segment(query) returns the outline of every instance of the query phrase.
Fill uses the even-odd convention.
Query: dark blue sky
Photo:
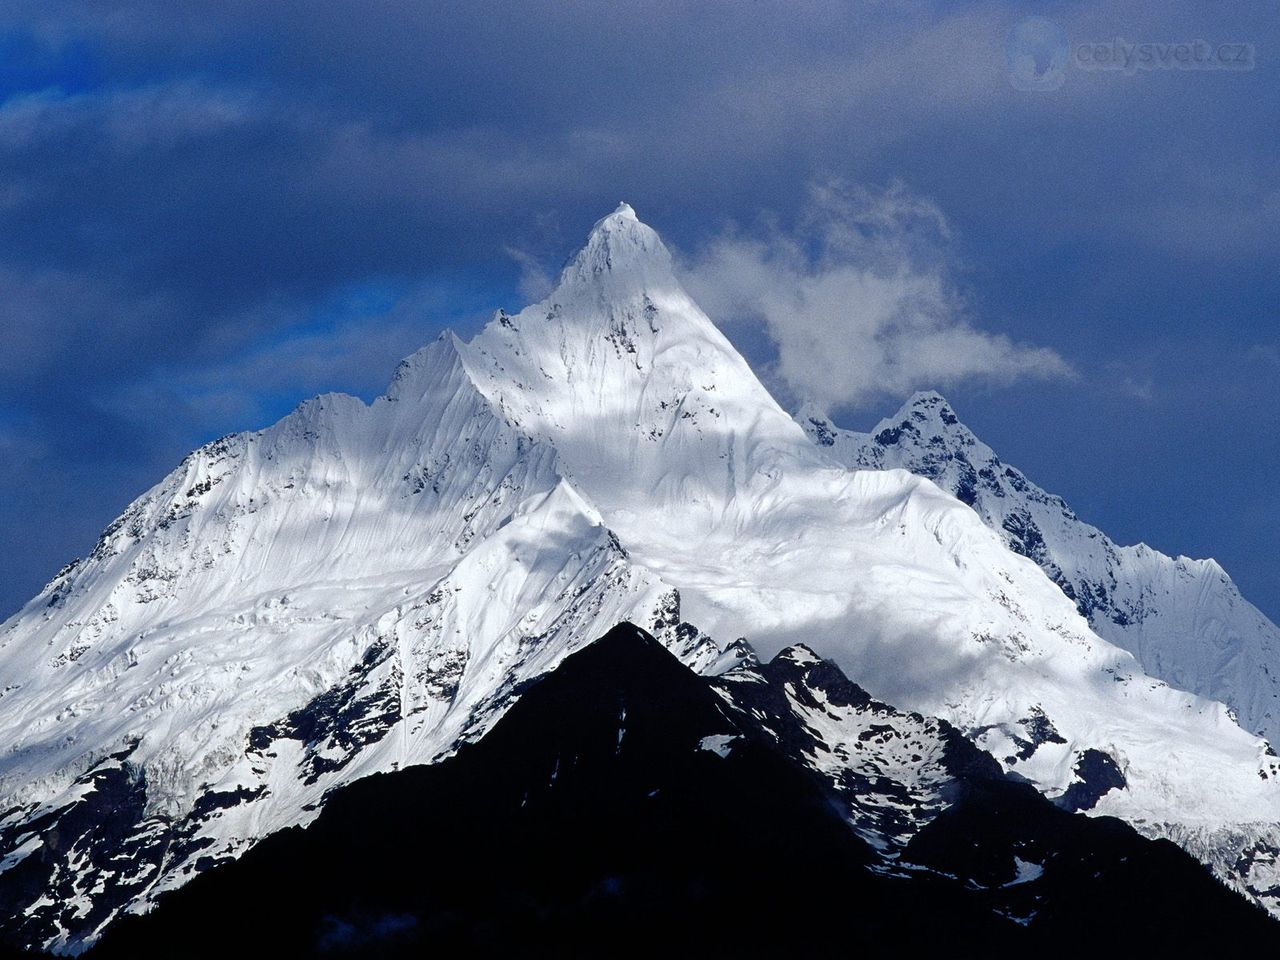
[[[847,426],[867,428],[917,387],[943,388],[966,421],[999,452],[1123,543],[1144,540],[1167,552],[1217,557],[1265,613],[1280,618],[1280,513],[1275,506],[1280,459],[1280,153],[1280,30],[1268,5],[780,2],[479,4],[336,2],[9,2],[0,7],[0,617],[12,611],[193,446],[223,432],[266,425],[304,397],[331,388],[376,395],[400,358],[450,324],[470,331],[495,307],[514,308],[622,198],[675,246],[730,334],[785,401],[818,391]],[[1006,58],[1009,32],[1029,14],[1052,20],[1075,49],[1085,41],[1250,43],[1252,69],[1087,70],[1069,58],[1057,89],[1015,90]],[[733,264],[753,271],[773,309],[754,310],[734,284]],[[809,369],[816,335],[820,357],[852,372],[847,383]],[[868,294],[844,311],[837,295],[852,290]],[[912,340],[919,316],[932,349]]]

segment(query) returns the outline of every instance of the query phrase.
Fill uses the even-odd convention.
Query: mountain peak
[[[965,424],[960,421],[950,403],[939,392],[928,390],[915,392],[895,415],[881,421],[872,431],[871,438],[877,446],[931,450],[934,456],[942,451],[965,451],[964,458],[988,463],[997,459],[993,451],[979,440]]]
[[[595,288],[612,300],[631,297],[648,291],[678,288],[671,255],[655,230],[638,219],[632,207],[624,201],[610,214],[595,223],[584,246],[568,263],[562,272],[553,299],[563,300],[568,291],[586,288]]]
[[[946,426],[955,426],[959,424],[959,420],[949,402],[939,392],[932,390],[916,391],[897,414],[895,419],[937,420]]]
[[[785,648],[775,656],[775,660],[799,666],[810,666],[823,662],[823,658],[818,655],[811,647],[803,643],[795,643]]]
[[[970,431],[960,422],[949,402],[937,390],[916,391],[894,415],[881,421],[868,436],[838,427],[822,405],[810,400],[803,401],[793,417],[819,446],[858,449],[872,441],[882,446],[890,446],[906,441],[913,445],[941,441],[948,444],[954,442],[969,446],[976,442]]]

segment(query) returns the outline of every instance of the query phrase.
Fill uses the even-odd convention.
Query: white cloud
[[[950,226],[939,207],[896,183],[881,191],[834,182],[813,186],[806,210],[793,231],[774,225],[757,237],[730,230],[702,249],[684,265],[686,283],[693,295],[718,323],[762,323],[778,352],[773,372],[786,391],[831,407],[863,404],[881,395],[899,396],[921,387],[945,387],[967,380],[1007,382],[1022,378],[1061,378],[1075,375],[1065,360],[1051,349],[1022,344],[978,328],[952,275],[954,254]]]

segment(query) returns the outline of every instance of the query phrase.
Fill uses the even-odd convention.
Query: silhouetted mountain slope
[[[793,665],[741,667],[783,700],[761,696],[746,708],[718,689],[744,680],[708,681],[689,670],[642,630],[623,624],[534,683],[484,738],[437,765],[372,776],[336,791],[312,826],[277,832],[235,862],[216,868],[162,898],[156,913],[119,920],[90,955],[94,959],[184,956],[423,956],[454,950],[544,955],[805,953],[820,949],[839,955],[915,955],[927,949],[956,954],[1072,944],[1098,953],[1127,942],[1148,946],[1275,940],[1278,927],[1170,843],[1147,841],[1118,821],[1068,814],[1004,775],[993,761],[948,728],[953,797],[898,855],[876,850],[849,827],[845,801],[821,772],[786,751],[798,741],[777,736],[800,678]],[[922,719],[876,703],[825,664],[819,691],[841,688],[877,715],[880,735]]]

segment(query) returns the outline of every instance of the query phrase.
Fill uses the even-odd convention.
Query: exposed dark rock
[[[1112,757],[1102,751],[1090,748],[1083,751],[1074,764],[1075,779],[1057,802],[1068,811],[1086,811],[1094,808],[1103,795],[1114,789],[1124,789],[1127,783],[1118,765]]]
[[[170,957],[179,943],[183,957],[308,956],[416,957],[431,953],[554,955],[637,953],[870,956],[1011,954],[1015,949],[1056,956],[1084,930],[1106,953],[1276,945],[1280,927],[1219,883],[1173,844],[1145,840],[1119,821],[1092,819],[1056,808],[1031,788],[1003,776],[995,762],[946,725],[881,705],[805,648],[793,648],[763,667],[747,665],[714,682],[696,676],[641,630],[625,625],[565,661],[555,672],[533,685],[485,737],[439,764],[370,777],[335,792],[309,829],[287,829],[162,899],[154,915],[119,920],[89,957]],[[944,808],[930,812],[899,854],[885,857],[849,828],[850,796],[808,760],[823,738],[806,720],[857,721],[867,711],[868,744],[902,748],[928,730],[953,750],[943,760],[952,784]],[[887,796],[870,765],[859,770],[872,791]],[[909,801],[915,787],[902,781],[899,795]],[[238,922],[255,917],[251,936]]]

